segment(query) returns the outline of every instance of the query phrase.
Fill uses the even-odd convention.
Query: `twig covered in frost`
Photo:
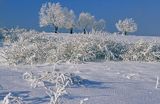
[[[32,72],[30,73],[27,72],[23,74],[23,79],[24,79],[32,84],[30,85],[35,88],[40,86],[44,87],[47,91],[46,90],[47,95],[51,96],[50,97],[50,103],[48,104],[59,104],[60,102],[60,98],[65,94],[67,94],[66,88],[68,88],[66,87],[72,84],[80,84],[82,80],[80,77],[75,75],[76,74],[70,73],[61,73],[61,72],[54,70],[56,71],[47,71],[36,75],[33,73]],[[48,85],[44,83],[47,82],[53,84],[48,86]]]
[[[72,84],[76,85],[80,85],[82,83],[83,79],[79,76],[78,76],[73,73],[63,73],[55,71],[50,71],[52,72],[48,71],[46,71],[41,73],[37,75],[33,74],[35,73],[29,72],[31,73],[27,72],[23,74],[23,79],[31,83],[31,86],[35,88],[41,86],[45,86],[43,82],[47,81],[48,82],[52,83],[53,84],[57,86],[55,87],[65,84],[68,80],[70,85]]]
[[[159,77],[157,76],[156,84],[155,88],[157,89],[159,85]]]
[[[67,94],[66,87],[68,86],[69,82],[68,80],[66,83],[58,86],[57,85],[55,90],[50,88],[44,87],[49,91],[45,92],[50,96],[50,103],[48,104],[59,104],[60,102],[61,95],[62,96],[65,94]]]
[[[43,79],[38,77],[38,76],[33,75],[33,73],[31,72],[29,73],[27,72],[23,74],[23,79],[28,81],[29,82],[30,82],[31,87],[35,88],[39,86],[43,86],[42,80]]]
[[[7,94],[4,98],[2,102],[2,104],[26,104],[22,101],[23,99],[19,97],[12,96],[10,92],[9,94]]]
[[[80,104],[84,104],[84,102],[88,101],[88,98],[84,98],[84,99],[80,101]]]

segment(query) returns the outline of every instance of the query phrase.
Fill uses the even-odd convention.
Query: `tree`
[[[40,14],[39,12],[40,18],[40,27],[51,25],[54,26],[55,30],[55,33],[57,33],[59,28],[62,28],[64,25],[64,20],[65,16],[64,15],[62,5],[61,7],[60,3],[49,3],[51,2],[43,4],[40,10]]]
[[[73,32],[73,28],[76,26],[75,21],[75,15],[73,10],[68,10],[68,8],[64,8],[63,13],[64,11],[65,18],[65,22],[64,26],[66,29],[70,29],[70,33],[72,34]]]
[[[105,20],[101,19],[99,21],[95,21],[92,28],[94,32],[95,31],[101,31],[105,29],[106,24]]]
[[[129,19],[127,18],[123,20],[119,20],[117,24],[116,22],[116,25],[117,29],[125,35],[127,35],[128,32],[133,32],[137,31],[137,25],[133,19],[131,18]]]
[[[78,21],[78,25],[81,30],[82,28],[85,35],[87,30],[87,29],[91,29],[94,23],[94,19],[95,20],[93,15],[92,17],[92,15],[88,13],[82,13],[84,12],[80,13]]]

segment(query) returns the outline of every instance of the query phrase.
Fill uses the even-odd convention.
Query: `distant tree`
[[[40,10],[40,14],[39,12],[40,18],[40,27],[51,25],[54,26],[55,30],[55,33],[57,33],[59,28],[62,28],[64,25],[64,18],[65,18],[62,6],[61,7],[60,3],[49,3],[51,2],[43,4]]]
[[[137,31],[137,25],[133,19],[131,18],[127,19],[129,18],[127,18],[123,20],[119,20],[117,24],[116,22],[116,25],[117,29],[125,35],[127,35],[128,32],[133,32]]]
[[[95,31],[100,31],[104,30],[106,25],[106,21],[102,19],[98,20],[100,21],[95,21],[92,28],[94,32]]]
[[[94,20],[94,16],[92,16],[92,15],[88,13],[82,13],[84,12],[80,13],[78,21],[78,26],[81,30],[82,28],[85,35],[87,30],[88,29],[92,29],[92,27],[94,23],[95,19]]]
[[[64,26],[66,29],[70,29],[70,33],[72,34],[73,33],[73,29],[76,25],[75,20],[75,15],[73,10],[68,10],[68,8],[64,8],[64,10],[63,10],[65,18],[63,19],[65,19],[65,23]]]

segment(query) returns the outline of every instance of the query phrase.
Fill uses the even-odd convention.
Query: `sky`
[[[117,32],[117,30],[115,26],[115,24],[119,19],[132,18],[133,18],[138,25],[138,30],[133,34],[140,35],[152,35],[160,36],[160,0],[0,0],[0,27],[8,27],[6,28],[17,27],[31,29],[31,28],[35,29],[39,31],[48,30],[48,28],[40,28],[39,25],[39,11],[43,3],[50,2],[60,2],[61,5],[70,9],[74,10],[74,11],[78,18],[79,13],[84,12],[88,12],[95,16],[98,20],[102,18],[106,20],[106,31],[113,32]]]

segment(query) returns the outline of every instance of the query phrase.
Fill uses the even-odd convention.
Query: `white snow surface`
[[[72,72],[86,80],[79,86],[73,86],[66,88],[69,94],[62,97],[63,104],[79,104],[81,99],[82,100],[88,97],[88,101],[83,104],[160,104],[160,84],[157,89],[155,88],[157,83],[157,77],[160,76],[160,63],[156,62],[134,62],[130,61],[126,62],[120,61],[117,62],[113,61],[107,61],[103,62],[90,62],[83,64],[60,64],[56,66],[60,71],[65,72]],[[3,65],[5,64],[1,63],[0,68],[0,101],[2,101],[5,96],[10,92],[14,95],[22,98],[26,104],[48,104],[50,99],[45,92],[45,89],[41,87],[39,88],[32,88],[29,83],[22,78],[25,72],[31,72],[37,73],[42,72],[47,70],[50,71],[54,69],[54,65],[50,64],[36,65],[14,66]],[[130,36],[126,36],[108,35],[108,37],[116,40],[121,41],[134,42],[142,39],[143,40],[151,42],[154,41],[160,42],[160,37]]]
[[[82,77],[85,81],[81,85],[67,88],[68,93],[70,94],[63,96],[62,101],[66,104],[75,104],[79,103],[82,99],[86,98],[90,99],[85,104],[160,104],[160,87],[157,89],[155,88],[157,76],[160,76],[160,63],[153,63],[131,62],[113,62],[93,62],[82,64],[72,65],[74,64],[61,64],[56,66],[60,71],[67,72],[71,72]],[[45,65],[27,66],[19,66],[15,67],[7,66],[0,66],[0,84],[3,88],[0,89],[0,101],[10,92],[17,96],[22,97],[24,101],[28,104],[47,104],[49,101],[49,97],[45,94],[45,90],[42,88],[31,88],[29,83],[23,80],[22,76],[24,72],[28,72],[32,71],[38,73],[47,70],[53,70],[53,65],[43,64]]]

